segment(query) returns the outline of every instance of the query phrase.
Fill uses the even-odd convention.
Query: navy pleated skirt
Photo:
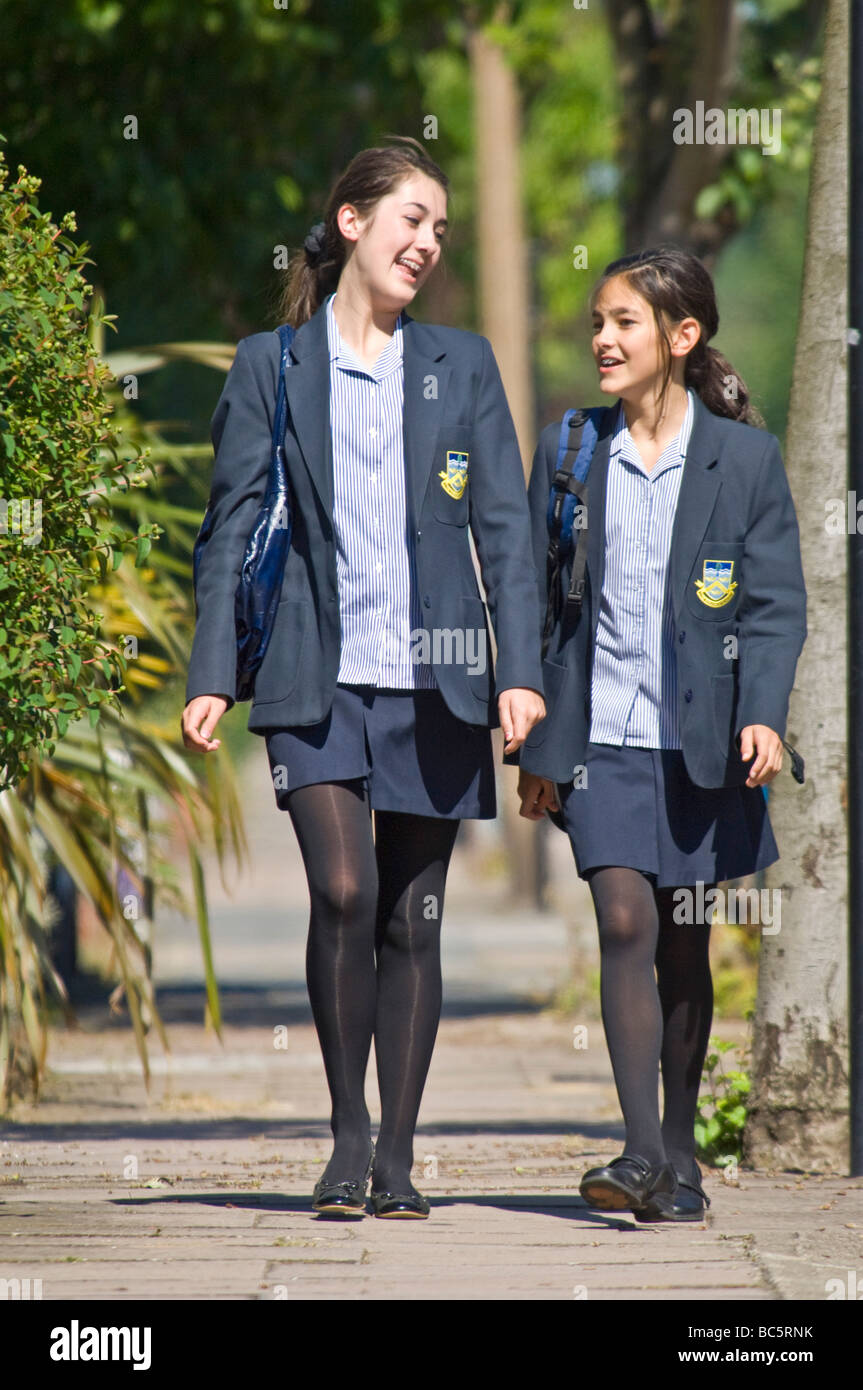
[[[630,867],[654,876],[657,888],[722,882],[754,873],[779,859],[762,788],[733,787],[710,789],[699,787],[689,778],[681,751],[588,743],[585,761],[586,785],[558,784],[560,807],[580,878],[599,866]]]
[[[287,810],[290,793],[300,787],[323,782],[364,779],[372,810],[404,812],[442,818],[492,819],[496,814],[495,777],[490,729],[484,725],[470,725],[452,714],[438,689],[390,690],[369,686],[338,684],[329,714],[319,724],[269,729],[265,735],[277,806]]]

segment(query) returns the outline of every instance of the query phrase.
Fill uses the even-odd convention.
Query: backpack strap
[[[556,469],[552,482],[547,512],[549,540],[547,555],[547,583],[548,601],[542,639],[542,655],[546,653],[551,633],[561,614],[561,573],[563,562],[573,553],[571,578],[566,600],[566,617],[574,621],[580,616],[585,585],[586,539],[579,545],[577,532],[587,532],[586,494],[588,476],[600,426],[607,407],[596,407],[589,410],[571,409],[566,411],[561,422]]]

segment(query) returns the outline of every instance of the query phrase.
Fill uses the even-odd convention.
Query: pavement
[[[52,1031],[45,1085],[39,1103],[20,1102],[0,1130],[0,1294],[55,1300],[686,1300],[760,1303],[863,1296],[863,1179],[739,1169],[733,1182],[706,1168],[704,1184],[712,1202],[706,1221],[690,1225],[638,1225],[629,1213],[609,1215],[589,1210],[577,1195],[581,1173],[621,1151],[623,1132],[601,1025],[586,988],[578,1017],[547,1006],[575,965],[586,980],[598,965],[589,899],[575,875],[566,839],[549,828],[550,909],[541,913],[508,904],[495,824],[472,823],[456,848],[444,912],[444,1014],[416,1134],[414,1182],[432,1199],[428,1222],[332,1221],[311,1212],[311,1190],[330,1153],[327,1090],[302,978],[308,895],[289,819],[274,807],[263,752],[242,771],[254,863],[227,893],[211,865],[207,879],[225,1023],[221,1040],[205,1028],[196,927],[179,914],[161,914],[154,942],[155,977],[172,1050],[165,1055],[151,1033],[151,1083],[145,1087],[128,1023],[99,1002],[80,1008],[78,1029]],[[378,1115],[373,1059],[367,1084],[370,1111]],[[743,1024],[717,1024],[723,1037],[741,1038]]]

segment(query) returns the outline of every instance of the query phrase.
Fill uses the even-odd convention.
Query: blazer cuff
[[[508,690],[517,689],[530,689],[545,699],[545,694],[541,670],[539,666],[528,669],[515,669],[505,666],[501,666],[498,661],[495,671],[495,690],[496,698]]]
[[[226,687],[226,682],[212,681],[189,681],[186,686],[185,697],[185,704],[188,705],[191,700],[203,695],[212,695],[227,700],[229,710],[236,702],[234,695],[230,694]],[[231,685],[234,690],[237,686]]]
[[[783,701],[772,704],[760,699],[756,705],[746,701],[739,705],[735,721],[735,736],[737,739],[745,727],[759,724],[770,728],[782,739],[785,734],[788,710],[788,698]]]

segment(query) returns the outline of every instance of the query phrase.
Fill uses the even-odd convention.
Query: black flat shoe
[[[427,1198],[417,1192],[410,1194],[396,1194],[384,1191],[373,1192],[369,1195],[374,1215],[381,1218],[426,1219],[430,1213],[430,1204]]]
[[[585,1173],[580,1184],[580,1194],[588,1206],[602,1210],[624,1210],[641,1211],[656,1194],[674,1195],[676,1188],[676,1176],[670,1163],[651,1165],[638,1155],[624,1154],[612,1160],[609,1164],[592,1169]]]
[[[365,1175],[362,1180],[346,1180],[335,1183],[321,1178],[315,1186],[312,1201],[313,1209],[320,1214],[356,1217],[364,1217],[365,1211],[366,1189],[371,1175],[374,1158],[374,1145],[372,1147]]]
[[[710,1200],[701,1185],[702,1174],[696,1163],[697,1180],[693,1181],[686,1180],[677,1173],[677,1191],[672,1195],[657,1193],[642,1210],[635,1212],[636,1221],[644,1222],[671,1221],[704,1221],[706,1213],[705,1208],[710,1206]]]

